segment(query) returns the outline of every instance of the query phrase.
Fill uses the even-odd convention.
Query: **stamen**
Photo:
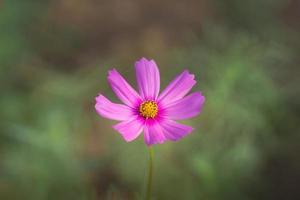
[[[152,101],[145,101],[140,105],[139,110],[139,112],[141,116],[147,119],[149,118],[153,118],[157,115],[158,111],[158,107],[156,102]]]

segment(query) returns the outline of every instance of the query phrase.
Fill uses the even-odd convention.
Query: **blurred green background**
[[[141,199],[145,188],[148,153],[142,137],[131,143],[126,143],[117,132],[110,127],[115,123],[99,117],[94,110],[94,98],[100,92],[117,102],[106,80],[107,69],[116,68],[135,86],[134,61],[142,57],[155,59],[161,71],[162,88],[184,69],[188,69],[196,75],[198,83],[194,90],[201,90],[207,99],[200,116],[184,122],[197,128],[193,134],[175,143],[168,142],[154,147],[155,163],[153,199],[241,200],[266,199],[279,200],[300,198],[300,139],[299,135],[300,91],[299,83],[300,45],[300,2],[296,0],[194,0],[182,1],[164,0],[113,0],[109,1],[91,0],[42,0],[8,0],[0,2],[0,147],[0,200],[24,199],[29,200],[62,200]]]

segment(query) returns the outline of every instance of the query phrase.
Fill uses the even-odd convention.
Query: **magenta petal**
[[[143,99],[156,99],[158,95],[160,88],[160,76],[158,68],[156,64],[153,60],[148,61],[147,59],[143,58],[142,59],[138,61],[135,63],[136,75],[138,85],[140,94]]]
[[[134,113],[131,108],[125,105],[112,103],[112,102],[102,95],[100,95],[96,97],[96,101],[95,108],[99,115],[100,115],[103,117],[110,119],[117,120],[121,121],[126,120],[133,116]]]
[[[160,125],[157,121],[153,120],[151,120],[151,123],[146,123],[146,126],[144,128],[144,137],[145,143],[149,146],[155,144],[159,144],[163,143],[166,139],[166,138],[163,133],[162,129]]]
[[[184,72],[183,72],[174,79],[159,96],[158,101],[160,101],[161,104],[166,105],[180,99],[186,95],[196,83],[196,82],[194,79],[194,75],[189,73],[186,69]]]
[[[175,141],[180,139],[190,133],[193,129],[192,127],[178,123],[172,120],[164,120],[161,124],[161,126],[163,130],[165,137],[169,140]]]
[[[118,70],[112,69],[114,70],[110,70],[108,76],[108,80],[113,90],[120,100],[127,105],[131,107],[135,107],[138,102],[142,100],[141,99],[137,92],[130,86],[127,82],[117,71]]]
[[[205,97],[199,92],[195,92],[183,98],[164,107],[164,111],[163,114],[166,118],[178,120],[190,118],[195,116],[199,114],[201,110],[203,104],[205,100]]]
[[[132,141],[138,137],[141,133],[143,131],[144,123],[142,120],[140,120],[136,117],[133,118],[119,123],[112,127],[116,130],[122,135],[124,139],[128,142]]]

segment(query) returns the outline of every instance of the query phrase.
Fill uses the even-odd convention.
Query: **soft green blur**
[[[197,85],[192,91],[200,90],[207,98],[200,116],[183,122],[194,127],[193,134],[175,143],[170,142],[155,146],[153,199],[172,200],[210,200],[295,199],[299,196],[300,174],[299,116],[300,110],[299,64],[300,40],[299,12],[300,6],[297,0],[259,0],[245,1],[235,0],[141,1],[135,0],[123,1],[67,0],[61,1],[8,0],[0,2],[0,161],[0,199],[7,200],[63,200],[142,199],[145,189],[148,155],[142,137],[128,144],[111,127],[115,122],[102,118],[95,113],[94,98],[100,92],[114,101],[119,101],[112,92],[106,80],[107,71],[113,67],[122,73],[131,84],[135,86],[134,61],[142,57],[155,59],[160,68],[162,89],[182,70],[187,69],[196,75]]]

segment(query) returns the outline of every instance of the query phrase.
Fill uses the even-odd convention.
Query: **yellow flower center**
[[[152,101],[145,101],[140,105],[139,110],[140,115],[147,119],[149,118],[153,118],[157,115],[158,111],[158,107],[156,102]]]

